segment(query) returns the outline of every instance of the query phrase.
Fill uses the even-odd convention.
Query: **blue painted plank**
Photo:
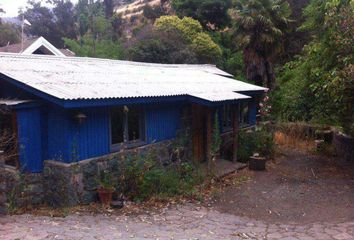
[[[41,115],[40,108],[27,108],[25,109],[19,109],[17,112],[18,134],[19,148],[19,157],[21,169],[22,171],[35,173],[43,171],[42,148],[41,133],[42,129],[41,124]]]

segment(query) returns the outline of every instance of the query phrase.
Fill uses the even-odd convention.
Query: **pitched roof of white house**
[[[229,78],[231,75],[211,65],[177,65],[142,63],[114,60],[74,57],[64,57],[37,55],[0,54],[0,73],[22,83],[59,99],[68,100],[91,99],[126,98],[171,96],[188,95],[213,102],[229,100],[244,99],[249,97],[238,93],[248,91],[265,91],[268,89]]]
[[[41,50],[48,55],[63,56],[75,56],[75,53],[67,49],[58,49],[43,37],[36,37],[38,38],[26,39],[23,43],[23,47],[21,43],[13,44],[7,45],[9,46],[0,47],[0,52],[18,53],[26,55],[35,53],[37,50]]]

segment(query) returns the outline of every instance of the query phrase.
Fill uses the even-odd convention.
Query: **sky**
[[[4,9],[7,12],[1,16],[4,17],[15,17],[18,15],[18,11],[20,7],[23,7],[24,10],[28,0],[0,0],[0,7]],[[36,0],[43,2],[44,5],[46,1],[46,0]],[[72,0],[70,1],[74,3],[78,1],[76,0]]]

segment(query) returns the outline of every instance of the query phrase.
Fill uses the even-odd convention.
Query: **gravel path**
[[[59,218],[43,217],[28,215],[8,216],[0,219],[0,239],[4,240],[27,239],[53,239],[72,240],[83,239],[87,240],[94,239],[213,239],[299,239],[303,240],[310,239],[354,239],[354,222],[336,223],[315,223],[303,225],[268,224],[262,221],[256,221],[225,213],[222,213],[192,204],[186,204],[184,205],[174,206],[164,210],[158,214],[154,213],[135,216],[75,215],[71,215],[65,218]]]

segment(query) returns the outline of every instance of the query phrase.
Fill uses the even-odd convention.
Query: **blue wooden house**
[[[267,89],[232,79],[231,75],[211,65],[176,65],[156,64],[88,58],[8,54],[0,54],[0,132],[16,137],[11,146],[2,146],[7,151],[16,151],[16,157],[7,162],[29,172],[35,173],[42,172],[45,159],[67,163],[80,161],[109,154],[121,150],[123,146],[127,148],[134,148],[176,138],[177,131],[182,127],[185,116],[190,118],[194,158],[202,161],[209,158],[213,120],[217,112],[222,133],[231,133],[236,138],[238,127],[255,125],[258,100]]]

